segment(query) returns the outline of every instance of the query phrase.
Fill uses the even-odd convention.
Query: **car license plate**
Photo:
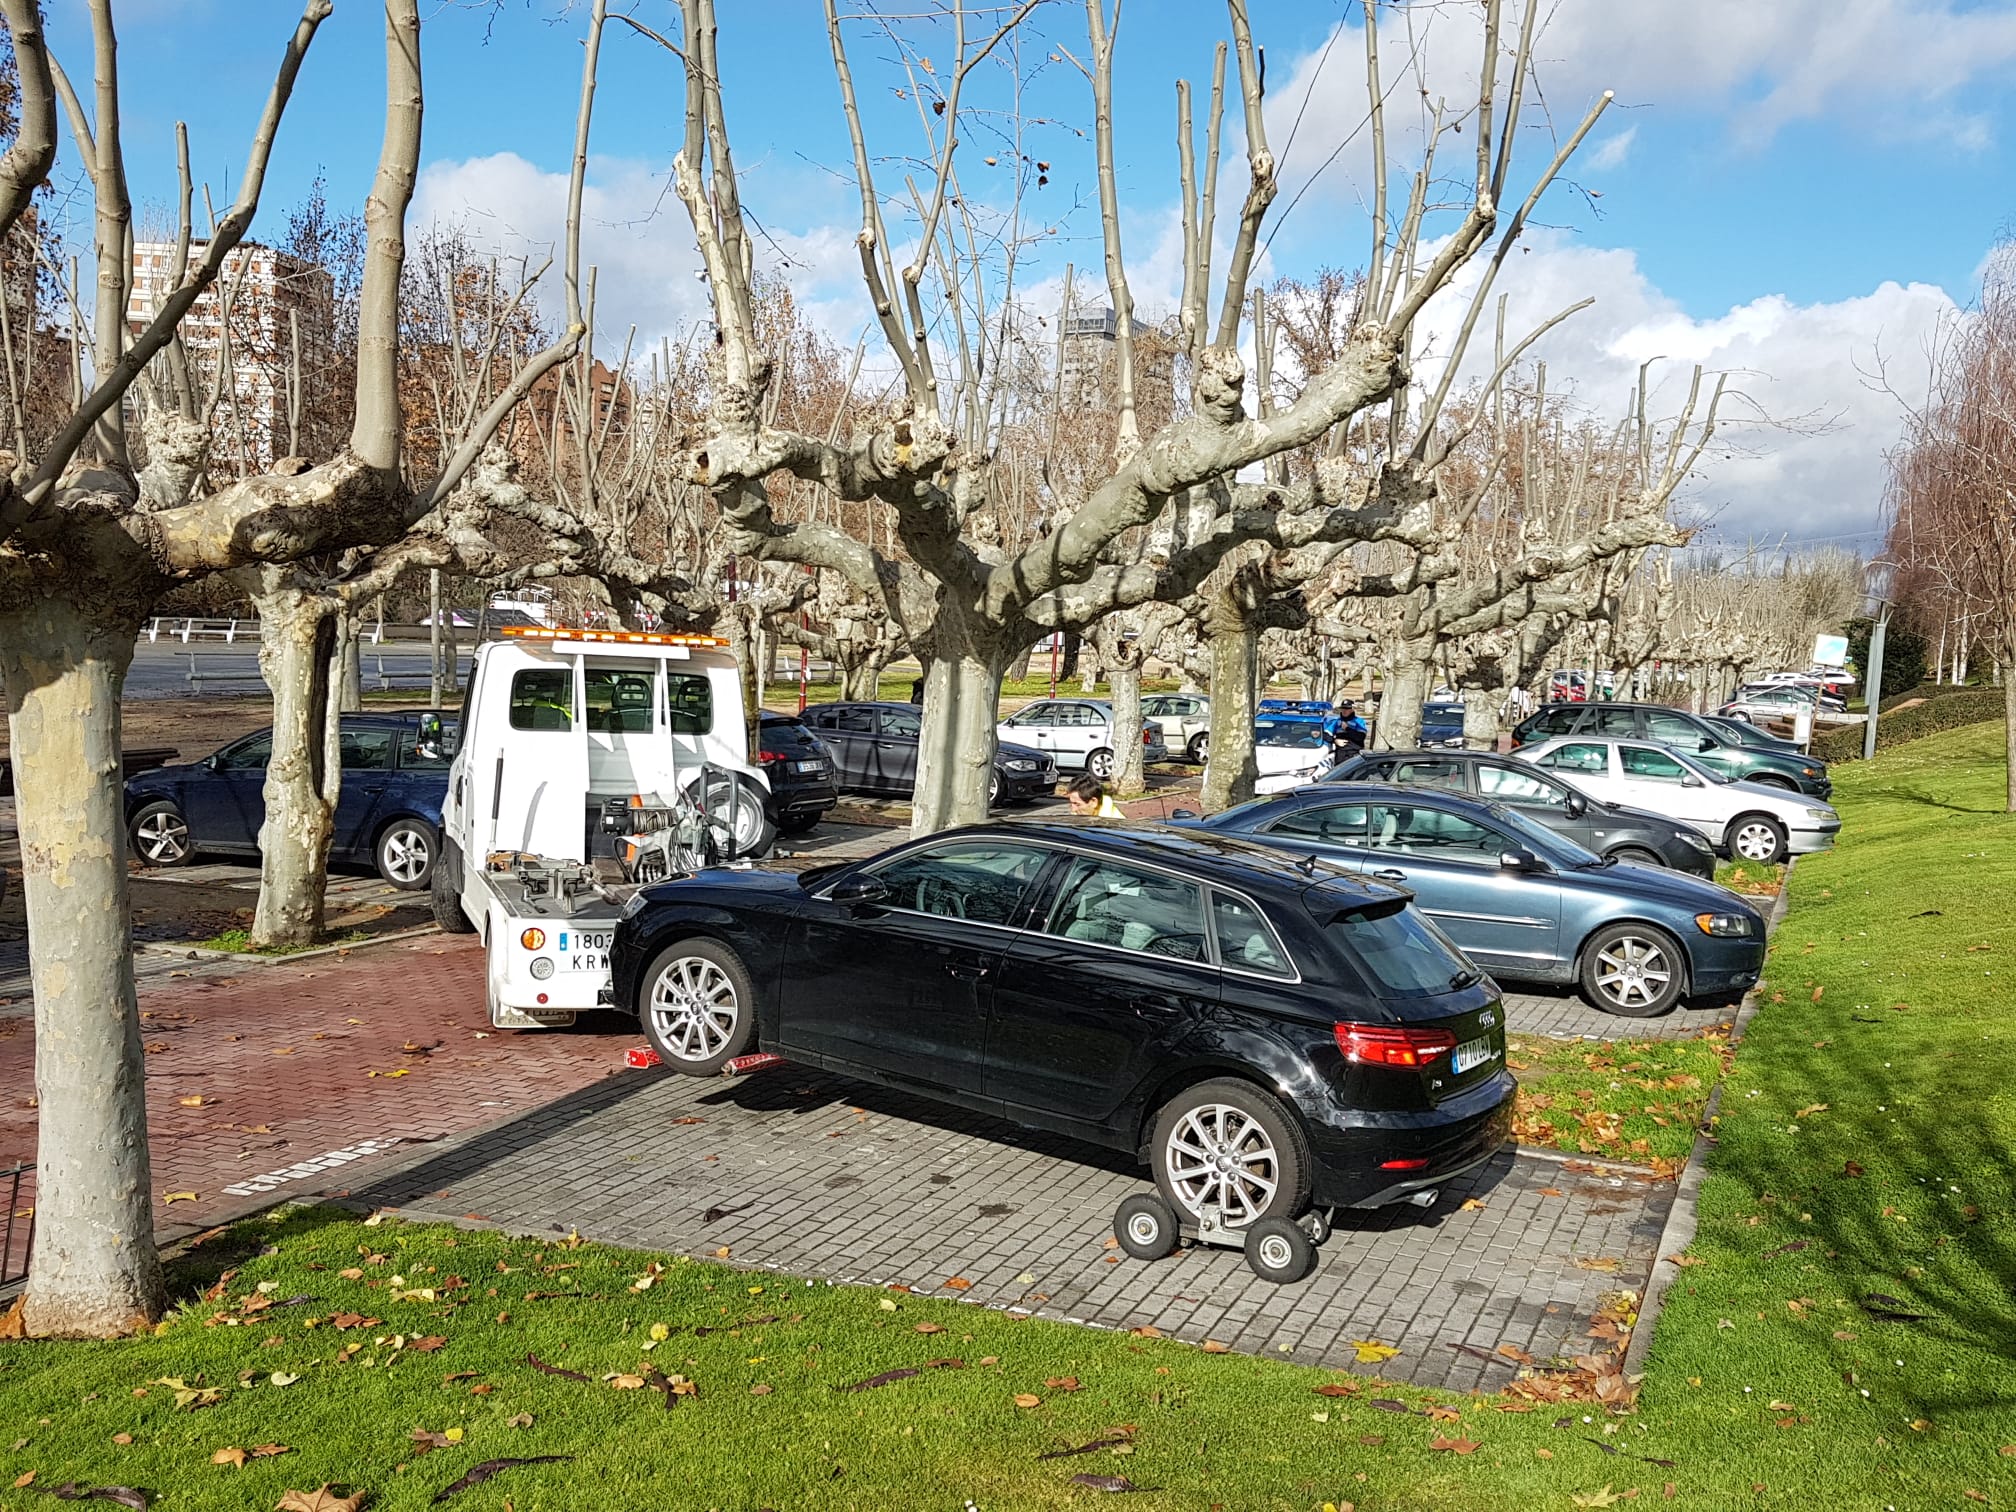
[[[613,931],[559,931],[557,942],[564,968],[570,971],[608,971],[607,953],[613,940]]]
[[[1456,1047],[1453,1059],[1453,1071],[1459,1075],[1497,1059],[1499,1054],[1489,1038],[1485,1037],[1465,1042]]]
[[[822,774],[829,770],[828,763],[822,759],[798,760],[792,763],[792,769],[795,773],[804,774]]]

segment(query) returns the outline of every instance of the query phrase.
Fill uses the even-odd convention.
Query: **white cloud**
[[[1590,152],[1586,162],[1586,168],[1597,171],[1607,171],[1621,167],[1627,160],[1636,137],[1638,128],[1635,124],[1600,141]]]
[[[1588,249],[1557,233],[1534,234],[1499,289],[1509,294],[1507,331],[1522,334],[1586,296],[1597,302],[1543,337],[1530,354],[1548,364],[1550,390],[1569,388],[1596,415],[1622,418],[1641,363],[1660,358],[1651,407],[1655,420],[1679,410],[1694,363],[1730,379],[1717,441],[1680,497],[1696,513],[1712,517],[1718,538],[1727,541],[1789,533],[1795,540],[1854,535],[1876,527],[1885,481],[1884,454],[1901,433],[1901,401],[1872,378],[1880,364],[1908,403],[1922,390],[1923,350],[1957,308],[1945,291],[1929,285],[1885,282],[1867,294],[1834,302],[1799,305],[1777,294],[1761,296],[1710,318],[1693,318],[1648,280],[1632,251]],[[1417,379],[1430,384],[1440,375],[1435,352],[1447,352],[1479,270],[1474,266],[1423,313]],[[1483,353],[1473,350],[1465,364],[1466,375],[1489,368]]]

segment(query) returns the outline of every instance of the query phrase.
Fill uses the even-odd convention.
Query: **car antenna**
[[[1317,858],[1313,852],[1304,855],[1300,861],[1296,863],[1297,867],[1310,877],[1315,875]]]

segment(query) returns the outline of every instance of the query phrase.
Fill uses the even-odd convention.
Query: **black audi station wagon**
[[[628,902],[611,951],[614,1002],[635,1012],[666,1066],[704,1076],[753,1049],[1141,1156],[1179,1219],[1193,1221],[1209,1207],[1224,1226],[1414,1199],[1493,1156],[1507,1138],[1513,1095],[1498,988],[1395,888],[1324,862],[1205,832],[1047,822],[972,826],[900,845],[874,858],[800,873],[717,870],[649,886]]]

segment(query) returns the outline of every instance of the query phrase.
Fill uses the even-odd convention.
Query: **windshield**
[[[1314,749],[1327,747],[1330,743],[1319,727],[1306,723],[1276,723],[1256,726],[1256,743],[1262,745]]]
[[[1509,831],[1527,848],[1539,855],[1566,865],[1578,866],[1600,864],[1602,859],[1574,841],[1544,826],[1518,811],[1500,804],[1491,804],[1489,810],[1494,821]]]
[[[1392,903],[1337,914],[1325,931],[1347,954],[1382,995],[1389,998],[1416,998],[1442,994],[1477,980],[1478,973],[1456,947],[1423,914],[1397,900]]]

